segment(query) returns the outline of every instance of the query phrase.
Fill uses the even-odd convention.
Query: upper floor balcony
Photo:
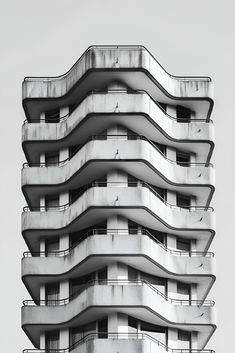
[[[78,187],[98,179],[103,175],[107,174],[110,170],[118,169],[139,179],[161,188],[193,195],[196,197],[197,203],[201,205],[209,205],[211,199],[214,191],[214,169],[212,164],[192,162],[180,162],[174,161],[167,157],[153,142],[142,136],[136,135],[98,135],[92,137],[83,145],[76,149],[76,152],[66,160],[51,163],[46,162],[42,163],[32,164],[25,163],[22,172],[22,188],[27,201],[29,205],[35,205],[39,204],[40,197],[48,193],[60,193],[67,192],[74,184]]]
[[[181,207],[171,204],[161,197],[156,190],[146,183],[138,182],[108,182],[106,187],[103,182],[97,182],[87,185],[81,192],[78,198],[71,204],[49,207],[45,206],[41,207],[25,207],[22,216],[22,229],[23,235],[30,248],[35,241],[37,242],[39,236],[67,233],[76,229],[82,229],[90,227],[98,222],[102,222],[106,218],[116,215],[131,219],[133,222],[142,224],[145,227],[178,235],[178,236],[187,234],[195,237],[207,239],[207,244],[204,249],[207,249],[215,232],[215,217],[212,207],[202,206],[189,206]]]
[[[199,301],[188,303],[167,298],[163,295],[152,285],[145,281],[120,281],[110,280],[108,281],[95,281],[89,284],[87,288],[71,299],[67,298],[62,301],[44,302],[38,302],[39,305],[35,305],[32,301],[25,301],[22,310],[22,326],[34,343],[37,344],[39,340],[41,330],[45,331],[49,324],[51,328],[64,328],[69,322],[70,325],[83,324],[89,322],[89,318],[96,320],[103,316],[117,311],[126,315],[134,316],[140,319],[156,325],[196,331],[198,336],[198,348],[204,347],[216,328],[215,309],[212,301],[207,301],[203,304]]]
[[[211,79],[208,77],[177,77],[170,74],[161,66],[145,47],[141,46],[91,46],[85,52],[69,71],[62,76],[51,78],[26,77],[23,83],[23,104],[26,115],[29,120],[40,116],[41,113],[59,106],[63,107],[81,101],[88,92],[93,89],[105,89],[111,81],[121,81],[128,87],[132,89],[142,89],[149,93],[152,98],[156,101],[176,105],[180,101],[185,106],[196,112],[196,115],[205,119],[209,118],[213,105],[213,91]]]
[[[194,251],[189,252],[176,250],[167,247],[160,242],[147,230],[135,231],[130,234],[127,229],[95,229],[88,232],[71,247],[62,251],[57,251],[25,252],[22,261],[22,278],[32,297],[37,301],[40,297],[40,285],[50,282],[52,278],[56,278],[61,281],[65,280],[68,276],[73,277],[85,275],[94,268],[100,269],[104,266],[108,266],[114,262],[123,263],[150,274],[169,279],[175,279],[197,284],[197,298],[205,299],[215,279],[215,261],[214,254],[210,252]]]
[[[173,348],[173,346],[168,346],[164,343],[158,340],[149,334],[140,332],[136,333],[126,332],[99,332],[97,333],[89,333],[83,338],[76,342],[68,348],[63,349],[53,350],[53,353],[67,353],[71,352],[76,353],[79,351],[79,353],[87,353],[122,352],[134,353],[138,352],[145,353],[153,352],[164,353],[216,353],[212,350],[208,349],[186,348]],[[22,353],[49,353],[48,349],[25,349]]]
[[[194,153],[198,162],[209,162],[214,146],[214,127],[211,121],[207,123],[196,118],[182,123],[174,117],[166,113],[158,103],[153,101],[147,93],[142,91],[135,92],[121,91],[111,91],[102,92],[94,91],[87,96],[75,110],[58,120],[48,119],[40,121],[39,119],[34,120],[35,124],[30,124],[26,121],[22,129],[22,138],[23,148],[27,158],[30,163],[38,162],[40,154],[77,144],[77,141],[83,143],[93,135],[98,134],[116,124],[120,124],[138,134],[146,136],[148,139],[173,148],[184,150],[185,152]]]

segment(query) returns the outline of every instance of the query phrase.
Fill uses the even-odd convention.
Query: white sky
[[[0,128],[1,158],[1,200],[0,204],[1,226],[0,246],[1,256],[0,268],[1,274],[1,287],[0,296],[1,312],[0,349],[5,353],[19,352],[24,348],[30,348],[32,345],[20,327],[20,313],[21,301],[30,297],[20,280],[20,259],[26,247],[21,236],[20,212],[25,203],[20,190],[20,171],[24,158],[21,148],[21,126],[24,119],[24,115],[21,104],[21,82],[25,76],[47,76],[60,75],[69,69],[88,46],[95,44],[141,44],[146,46],[168,72],[177,75],[207,75],[212,77],[215,85],[215,107],[212,117],[216,127],[216,148],[213,160],[216,166],[217,178],[215,203],[217,215],[217,233],[215,242],[212,248],[217,254],[217,283],[208,298],[216,300],[218,311],[218,328],[208,347],[216,349],[217,353],[233,349],[235,312],[234,297],[235,287],[233,269],[235,254],[235,243],[233,231],[234,210],[234,195],[232,187],[235,177],[233,158],[234,132],[235,126],[232,114],[234,101],[233,94],[235,52],[234,45],[234,2],[226,0],[176,0],[114,0],[48,0],[35,1],[29,0],[3,0],[0,4],[0,81],[0,110],[2,123]]]

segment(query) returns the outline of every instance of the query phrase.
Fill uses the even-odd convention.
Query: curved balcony
[[[37,236],[42,235],[63,234],[74,230],[87,228],[102,221],[105,218],[115,215],[122,216],[142,225],[149,228],[178,235],[186,234],[197,237],[207,237],[208,242],[208,246],[215,232],[215,219],[212,207],[200,206],[192,206],[182,208],[171,204],[166,201],[150,186],[144,182],[125,183],[119,182],[109,182],[105,188],[102,183],[96,182],[86,186],[81,192],[80,196],[74,203],[56,207],[49,208],[43,207],[24,207],[24,211],[22,215],[22,232],[24,237],[30,248],[29,239],[30,236],[37,240]]]
[[[93,46],[87,49],[87,50],[67,73],[61,76],[52,78],[26,77],[23,83],[23,104],[26,115],[29,120],[39,116],[41,112],[52,109],[58,105],[62,107],[66,105],[81,101],[88,92],[93,89],[103,89],[109,85],[112,81],[121,81],[125,85],[134,89],[143,89],[149,93],[154,100],[170,104],[176,104],[180,101],[187,107],[196,112],[198,116],[208,119],[210,115],[213,105],[213,89],[211,79],[207,77],[178,77],[168,74],[144,46]]]
[[[96,136],[92,136],[73,156],[66,160],[54,164],[42,163],[30,165],[32,168],[27,168],[29,164],[25,163],[22,173],[22,186],[24,194],[29,205],[38,204],[41,197],[49,192],[64,192],[73,185],[79,187],[96,179],[116,168],[159,187],[175,191],[182,190],[180,191],[192,194],[197,198],[197,203],[208,205],[212,197],[214,190],[214,172],[212,164],[202,163],[184,163],[178,164],[165,156],[152,142],[143,136],[129,135],[100,135]]]
[[[104,230],[99,229],[88,232],[72,247],[64,251],[46,252],[37,252],[35,253],[25,252],[22,261],[22,277],[25,284],[34,299],[38,300],[41,283],[49,282],[53,276],[62,281],[68,276],[75,277],[81,276],[91,272],[94,268],[98,269],[107,266],[113,262],[117,262],[124,263],[137,269],[153,275],[157,275],[161,277],[197,283],[197,290],[198,296],[204,300],[215,280],[215,261],[213,253],[203,252],[185,252],[168,248],[158,241],[146,230],[142,230],[141,233],[136,230],[136,234],[128,234],[128,230],[115,229],[111,230]]]
[[[166,112],[143,91],[128,93],[125,91],[109,91],[105,94],[94,92],[90,93],[72,113],[61,119],[59,123],[45,123],[24,124],[22,134],[23,148],[27,158],[32,163],[37,161],[39,154],[54,149],[54,150],[76,144],[78,140],[82,143],[91,136],[101,132],[115,124],[121,124],[126,127],[159,143],[196,154],[199,162],[209,161],[214,147],[214,128],[212,123],[205,123],[198,120],[194,120],[189,123],[180,123],[174,118],[166,114]]]
[[[115,284],[111,281],[104,284],[94,283],[79,294],[66,304],[53,306],[40,305],[34,306],[22,306],[22,326],[28,335],[37,346],[39,338],[39,330],[36,328],[40,326],[40,330],[45,330],[48,325],[52,328],[63,328],[68,322],[72,325],[76,325],[78,321],[80,325],[87,323],[91,314],[94,321],[102,316],[117,311],[124,314],[134,316],[141,320],[145,320],[156,325],[188,329],[192,331],[197,331],[198,335],[198,347],[203,348],[216,328],[215,315],[215,308],[211,306],[212,302],[208,305],[198,306],[198,302],[193,305],[184,305],[166,300],[165,296],[159,295],[158,291],[152,286],[144,282],[140,283],[135,283]]]
[[[67,348],[63,349],[54,350],[38,349],[27,349],[23,350],[23,353],[67,353],[75,351],[78,347],[80,353],[96,353],[113,352],[113,351],[133,353],[139,352],[144,353],[154,352],[165,353],[216,353],[212,350],[208,349],[198,349],[190,348],[192,349],[171,348],[150,335],[145,333],[140,332],[136,333],[116,332],[98,332],[88,334],[80,340],[76,342],[71,346]]]

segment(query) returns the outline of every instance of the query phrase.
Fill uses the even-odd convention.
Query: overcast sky
[[[21,301],[30,297],[20,280],[20,264],[22,253],[26,248],[21,235],[21,210],[25,204],[20,187],[20,173],[24,158],[21,148],[21,127],[24,117],[21,102],[21,84],[24,76],[54,76],[62,74],[70,68],[89,45],[96,44],[141,44],[147,47],[168,72],[177,75],[202,75],[211,76],[215,85],[215,107],[212,116],[216,129],[216,147],[213,159],[216,167],[217,187],[216,196],[213,202],[216,206],[217,220],[217,235],[212,249],[217,254],[217,283],[207,298],[216,300],[218,311],[218,328],[208,346],[222,353],[233,349],[235,312],[234,297],[235,286],[233,273],[235,253],[234,214],[234,194],[233,185],[235,181],[234,154],[235,127],[232,107],[234,103],[234,68],[235,58],[234,31],[235,27],[234,14],[234,1],[204,0],[95,0],[42,0],[38,1],[26,0],[2,0],[0,6],[0,77],[1,81],[0,96],[1,126],[0,130],[1,156],[1,200],[0,204],[1,224],[0,247],[1,253],[1,288],[0,295],[1,311],[0,350],[5,353],[19,352],[24,348],[30,348],[32,345],[20,327],[20,313]]]

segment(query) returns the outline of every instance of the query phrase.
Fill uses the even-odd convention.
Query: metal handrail
[[[67,348],[63,349],[24,349],[22,353],[68,353],[70,352],[80,345],[85,343],[91,340],[100,339],[120,339],[118,340],[125,339],[134,339],[143,340],[147,339],[153,342],[168,352],[173,353],[216,353],[212,350],[208,349],[192,349],[194,348],[187,349],[183,348],[183,349],[176,348],[178,349],[171,348],[167,345],[158,340],[152,336],[148,334],[140,332],[133,333],[121,332],[95,332],[93,333],[89,333],[79,340],[71,345]]]
[[[92,236],[97,235],[116,235],[120,236],[124,235],[125,236],[129,235],[134,236],[141,235],[145,235],[155,242],[162,248],[167,252],[173,255],[178,256],[194,257],[198,256],[209,257],[214,257],[214,252],[204,252],[192,251],[186,252],[188,251],[174,250],[169,248],[163,244],[157,239],[147,230],[142,228],[143,229],[130,229],[132,230],[124,229],[93,229],[87,232],[76,242],[70,247],[64,250],[49,251],[33,252],[27,251],[23,253],[23,257],[43,256],[47,257],[48,256],[66,256],[70,254],[74,249],[76,247],[82,242]],[[129,232],[135,232],[135,235]]]
[[[104,94],[117,93],[124,94],[122,93],[131,94],[145,94],[149,97],[151,101],[155,103],[158,107],[164,114],[166,116],[170,119],[178,122],[179,123],[186,123],[183,121],[178,120],[177,117],[175,117],[167,113],[162,107],[159,103],[159,102],[154,100],[149,94],[148,92],[144,90],[120,89],[95,89],[88,91],[84,98],[83,98],[79,104],[79,105],[87,98],[92,95],[99,94]],[[60,122],[65,120],[76,110],[77,106],[72,110],[72,111],[61,117],[57,117],[53,120],[53,114],[52,117],[44,118],[40,118],[38,117],[35,119],[31,119],[30,121],[26,119],[23,121],[23,125],[30,123],[33,123],[34,120],[38,123],[43,122],[50,123],[54,123],[56,119],[56,124],[57,123],[61,123]],[[198,122],[213,123],[213,119],[204,119],[194,118],[190,117],[189,121],[187,121],[187,123],[194,122]],[[118,115],[118,112],[114,113]]]
[[[146,137],[142,135],[134,134],[124,134],[120,135],[108,134],[103,134],[101,135],[93,135],[87,139],[84,143],[78,146],[71,156],[61,161],[56,162],[30,163],[25,163],[23,164],[23,168],[32,167],[43,167],[58,166],[62,166],[65,164],[75,156],[78,152],[80,150],[89,142],[95,140],[99,140],[104,141],[101,139],[103,136],[104,140],[106,140],[110,137],[116,138],[117,140],[121,138],[125,139],[126,140],[142,140],[146,141],[158,151],[165,160],[172,164],[177,165],[184,167],[195,166],[213,167],[213,163],[203,162],[183,162],[177,163],[177,161],[175,161],[169,158],[150,140]]]
[[[126,186],[139,187],[144,187],[148,189],[157,197],[167,206],[174,209],[193,211],[197,211],[200,210],[205,211],[209,211],[213,212],[214,211],[213,207],[209,206],[186,206],[182,207],[175,205],[172,204],[167,201],[152,187],[147,183],[142,181],[136,180],[137,181],[123,182],[107,182],[99,181],[93,182],[88,184],[82,188],[78,197],[78,198],[82,196],[87,190],[92,188],[95,187],[109,187],[107,186],[116,187]],[[40,206],[32,207],[26,206],[23,208],[23,212],[40,211],[38,212],[53,211],[63,211],[67,209],[71,206],[72,202],[71,204],[70,202],[63,205],[55,206]]]
[[[173,304],[184,306],[197,306],[199,307],[204,306],[208,306],[210,307],[215,305],[215,302],[212,300],[195,300],[177,299],[171,298],[166,295],[160,291],[152,284],[146,280],[142,279],[138,280],[120,279],[103,279],[99,280],[91,280],[84,284],[79,290],[68,297],[63,299],[41,300],[36,301],[32,300],[23,300],[23,306],[36,306],[40,305],[49,306],[56,306],[65,305],[69,303],[76,298],[85,290],[93,286],[100,285],[127,285],[131,286],[133,285],[142,286],[146,285],[147,286],[161,297],[166,301]]]

